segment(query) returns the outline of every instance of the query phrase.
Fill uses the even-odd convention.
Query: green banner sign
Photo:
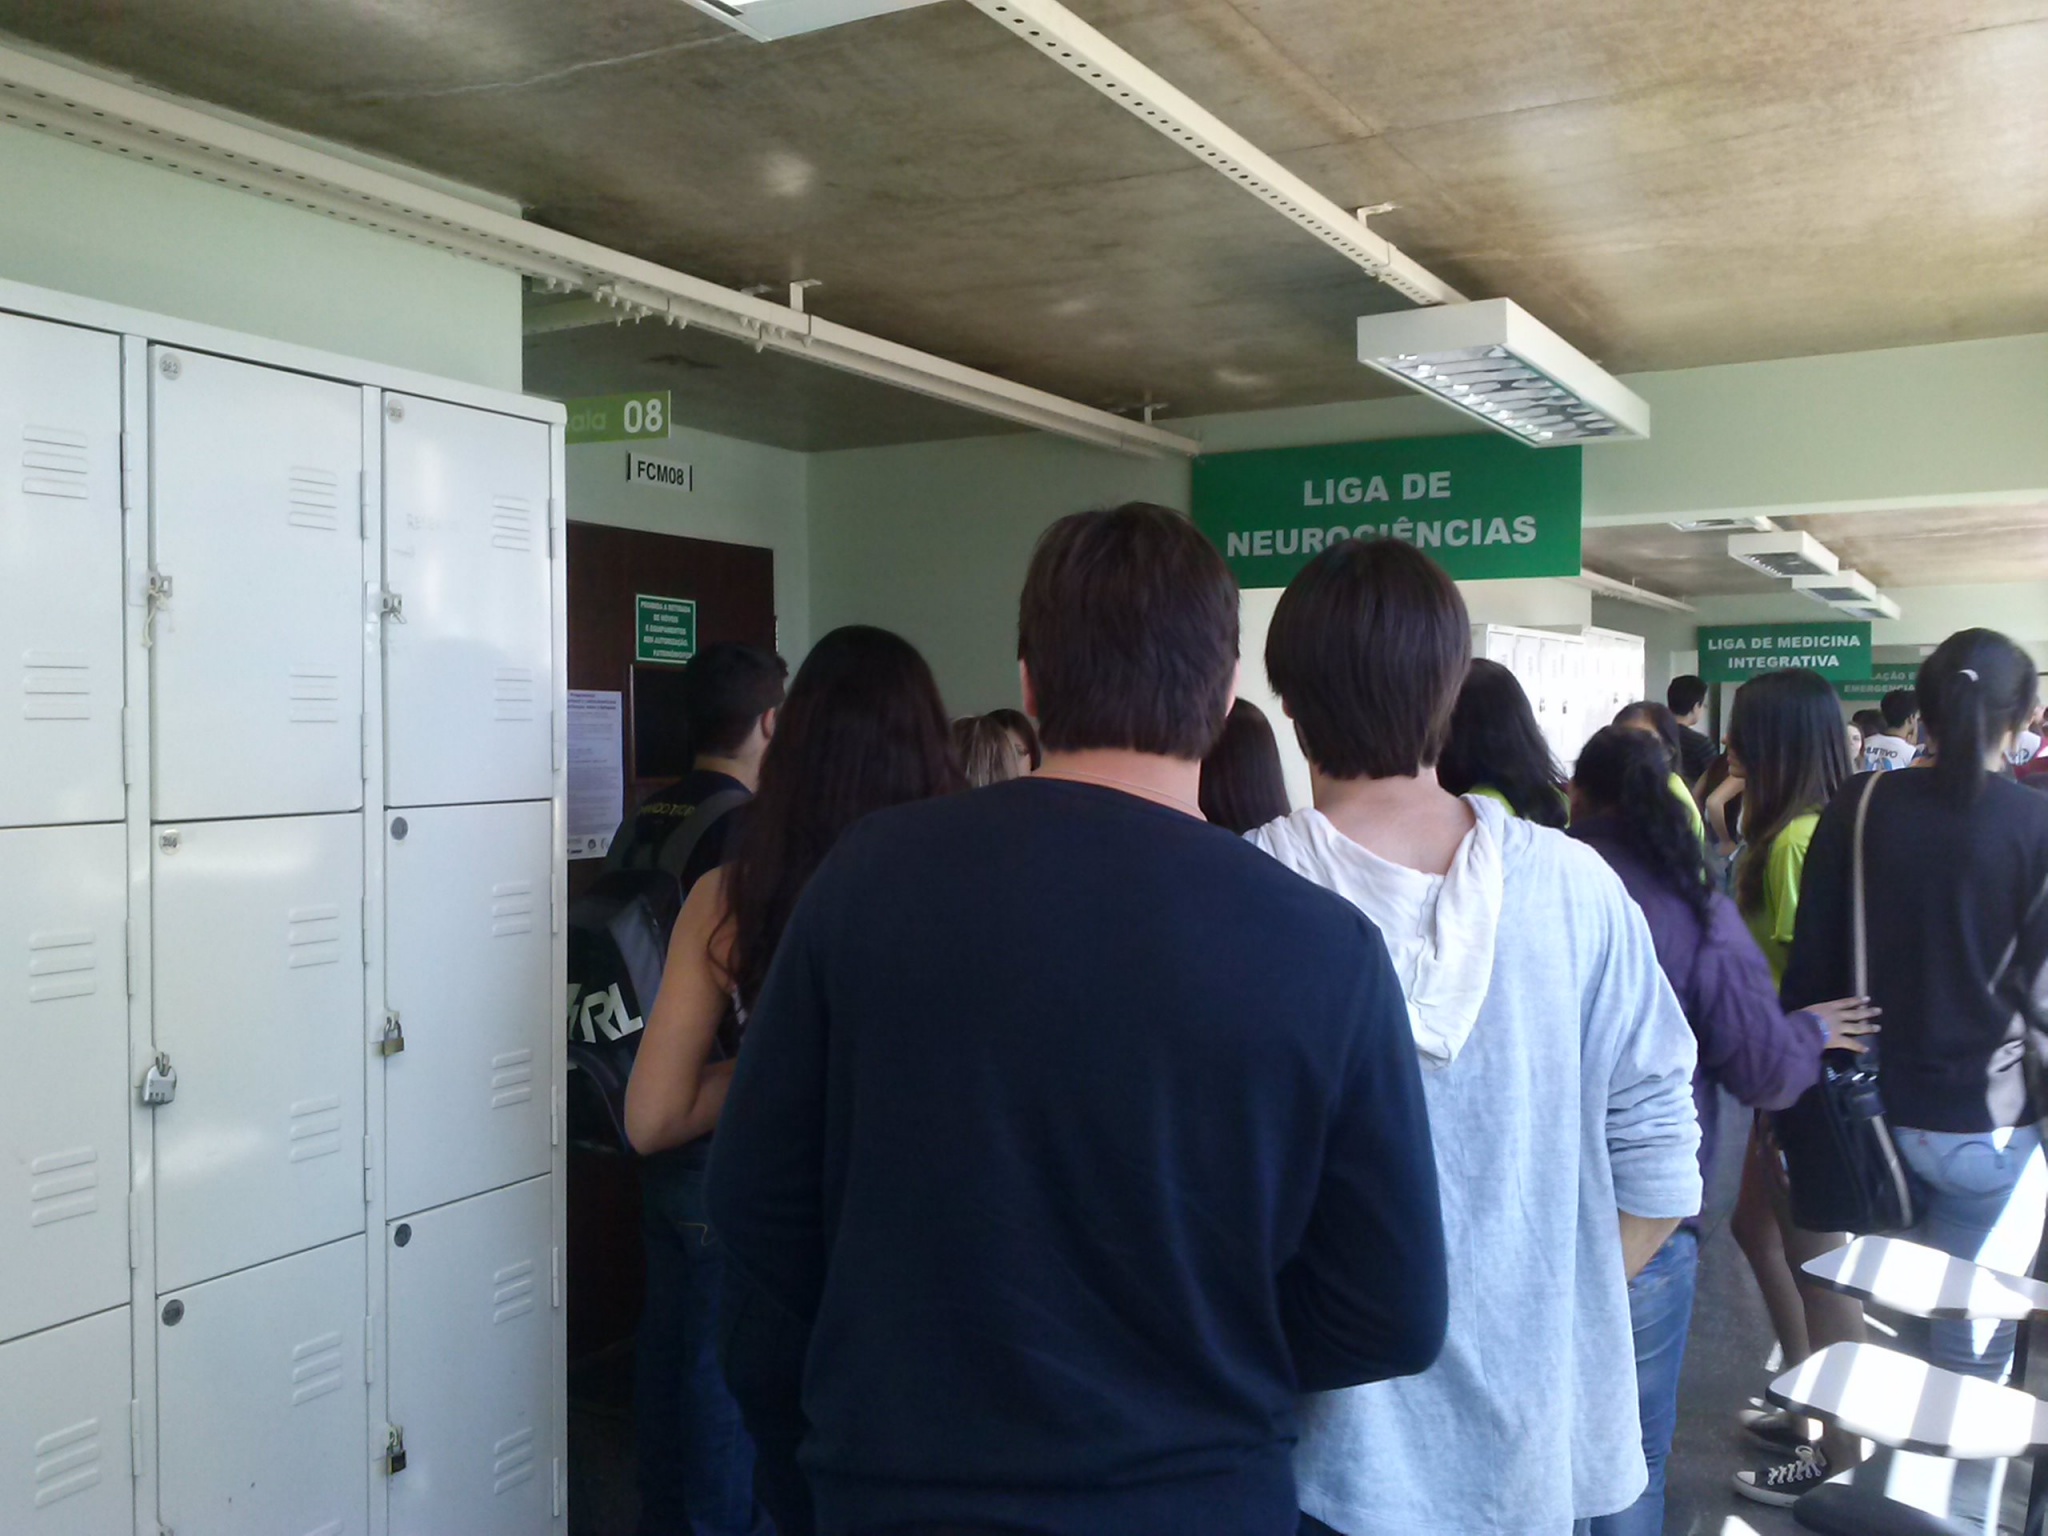
[[[697,650],[697,606],[693,600],[637,593],[635,601],[635,662],[680,664],[688,662]]]
[[[1243,588],[1282,587],[1318,551],[1345,538],[1389,537],[1415,544],[1458,580],[1575,576],[1581,571],[1582,459],[1579,447],[1537,450],[1489,433],[1208,455],[1193,464],[1193,520],[1222,551]]]
[[[1915,688],[1920,667],[1918,662],[1904,663],[1874,663],[1867,679],[1843,681],[1837,685],[1837,692],[1845,700],[1863,703],[1874,703],[1881,700],[1886,694],[1901,689],[1910,690]]]
[[[1847,620],[1834,622],[1700,626],[1698,630],[1699,675],[1709,683],[1741,682],[1762,673],[1797,668],[1811,669],[1835,683],[1868,678],[1872,673],[1871,623]]]
[[[660,390],[571,399],[565,402],[567,413],[565,442],[573,444],[668,438],[671,420],[670,391]]]

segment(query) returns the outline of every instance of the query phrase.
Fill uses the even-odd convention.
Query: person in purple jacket
[[[1824,1049],[1863,1051],[1876,1011],[1865,1000],[1843,999],[1787,1014],[1781,1009],[1772,972],[1733,902],[1710,883],[1700,836],[1669,788],[1669,761],[1659,740],[1637,730],[1611,726],[1596,733],[1581,751],[1572,783],[1572,836],[1591,846],[1613,868],[1647,919],[1659,961],[1698,1039],[1698,1067],[1692,1084],[1701,1130],[1699,1158],[1705,1176],[1716,1146],[1715,1091],[1724,1087],[1743,1104],[1760,1109],[1785,1108],[1817,1081]],[[1630,1509],[1591,1521],[1592,1536],[1655,1536],[1663,1530],[1665,1470],[1675,1426],[1678,1388],[1695,1291],[1699,1236],[1697,1219],[1684,1223],[1630,1285],[1644,1451],[1651,1472],[1647,1490]]]

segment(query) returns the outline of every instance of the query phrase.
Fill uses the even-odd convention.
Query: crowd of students
[[[1310,767],[1313,806],[1290,809],[1271,719],[1237,700],[1238,591],[1216,550],[1177,513],[1140,504],[1062,519],[1035,550],[1019,606],[1022,712],[949,722],[927,665],[899,636],[858,626],[825,635],[788,684],[765,652],[713,646],[691,665],[700,770],[638,815],[620,843],[686,889],[627,1096],[627,1133],[652,1168],[649,1309],[641,1355],[643,1533],[1132,1536],[1657,1533],[1721,1090],[1758,1109],[1735,1223],[1789,1362],[1861,1328],[1855,1304],[1799,1285],[1797,1265],[1845,1239],[1796,1227],[1770,1119],[1814,1087],[1826,1052],[1883,1046],[1880,1083],[1923,1192],[1920,1241],[2022,1272],[2039,1242],[2048,1180],[2022,1068],[2030,1018],[2048,1025],[2048,798],[2013,781],[2010,762],[2039,706],[2031,660],[1988,630],[1955,635],[1921,669],[1918,771],[1867,790],[1831,688],[1811,672],[1761,676],[1738,692],[1723,754],[1698,730],[1706,688],[1691,678],[1592,737],[1567,779],[1506,669],[1473,658],[1459,591],[1427,557],[1396,541],[1338,543],[1301,570],[1274,612],[1264,665]],[[1808,1423],[1757,1413],[1744,1426],[1778,1455],[1738,1479],[1745,1495],[1787,1504],[1858,1454]],[[1934,1359],[1996,1377],[2011,1357],[2011,1333],[1935,1324]],[[1872,951],[1867,997],[1852,986],[1846,913],[1861,831]]]

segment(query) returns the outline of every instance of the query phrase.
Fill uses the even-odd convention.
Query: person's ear
[[[1020,659],[1018,664],[1023,712],[1034,721],[1039,720],[1039,712],[1035,689],[1027,662]]]
[[[762,714],[757,726],[764,748],[773,738],[779,718],[779,708],[770,708]]]
[[[1224,712],[1226,717],[1242,693],[1242,679],[1243,667],[1241,658],[1234,667],[1232,682]]]

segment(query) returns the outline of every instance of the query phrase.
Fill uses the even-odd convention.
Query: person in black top
[[[635,1342],[635,1439],[641,1510],[637,1536],[749,1536],[765,1528],[752,1489],[753,1455],[736,1406],[716,1367],[711,1324],[723,1276],[719,1251],[706,1237],[703,1193],[709,1136],[701,1134],[641,1158],[642,1237],[646,1263],[645,1299]],[[697,653],[685,669],[684,704],[692,771],[643,802],[624,823],[607,859],[607,869],[661,869],[676,877],[678,900],[723,862],[737,813],[752,795],[783,698],[786,663],[772,652],[736,643],[713,643]]]
[[[1197,774],[1230,705],[1238,654],[1238,591],[1218,551],[1179,513],[1139,505],[1063,518],[1040,540],[1026,579],[1019,626],[1023,682],[1047,752],[1037,776],[872,815],[841,838],[796,907],[753,1015],[721,1121],[710,1186],[712,1218],[730,1255],[725,1365],[749,1413],[807,1421],[800,1458],[826,1535],[1293,1536],[1296,1394],[1423,1371],[1440,1351],[1448,1301],[1435,1165],[1407,1011],[1383,944],[1359,912],[1199,816]]]
[[[1858,809],[1869,794],[1863,835],[1870,999],[1884,1011],[1879,1089],[1904,1158],[1924,1186],[1916,1240],[2009,1273],[2027,1274],[2040,1244],[2048,1178],[2023,1069],[2029,1017],[2048,1025],[2048,802],[2006,777],[2002,755],[2035,702],[2036,677],[2029,657],[2003,635],[1977,628],[1950,636],[1920,668],[1917,693],[1934,766],[1851,779],[1820,820],[1807,855],[1795,936],[1781,996],[1793,1008],[1853,990],[1853,857]],[[1930,1327],[1933,1360],[1946,1368],[1998,1378],[2010,1362],[2014,1327],[1938,1321]]]
[[[688,740],[693,757],[691,772],[648,797],[627,816],[607,856],[606,870],[662,868],[677,876],[682,898],[703,874],[721,865],[732,825],[732,814],[753,792],[783,697],[787,665],[779,655],[750,645],[722,641],[704,647],[684,668],[684,707]]]
[[[1668,685],[1666,703],[1679,728],[1679,770],[1688,788],[1696,787],[1717,754],[1717,747],[1711,738],[1697,728],[1704,716],[1709,689],[1703,678],[1687,674],[1674,677]]]

